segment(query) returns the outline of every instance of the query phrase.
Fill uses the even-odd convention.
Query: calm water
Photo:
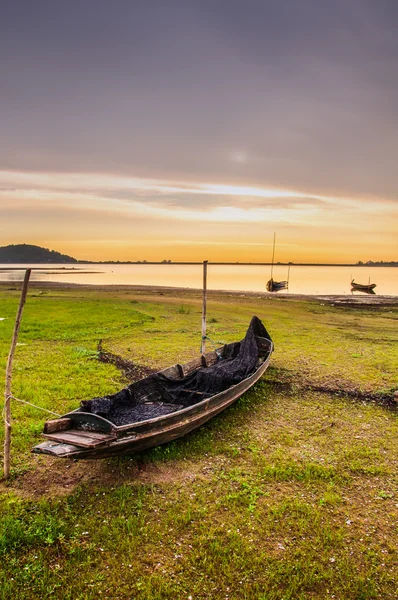
[[[18,282],[22,280],[25,266],[40,269],[32,271],[31,281],[43,281],[108,285],[116,284],[143,285],[202,288],[203,265],[150,265],[146,264],[132,265],[111,265],[91,264],[89,265],[64,265],[60,266],[30,265],[0,265],[0,281]],[[376,283],[375,294],[398,296],[398,268],[390,267],[348,267],[292,266],[290,270],[289,283],[289,294],[315,294],[319,295],[330,294],[351,294],[351,278],[360,283]],[[265,292],[265,285],[270,276],[270,266],[209,265],[208,264],[208,289],[251,291]],[[275,265],[273,273],[274,280],[286,280],[288,275],[288,267]]]

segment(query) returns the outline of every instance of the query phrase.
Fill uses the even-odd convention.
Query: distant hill
[[[24,244],[17,244],[0,247],[0,263],[49,263],[78,263],[77,259],[61,253],[34,245]]]

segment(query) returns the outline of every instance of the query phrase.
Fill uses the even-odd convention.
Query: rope
[[[10,428],[11,428],[11,424],[7,421],[6,417],[5,404],[3,406],[2,413],[2,417],[4,421],[5,424]]]
[[[30,406],[48,413],[58,417],[61,417],[61,415],[59,414],[34,404],[18,398],[12,395],[10,395],[10,398],[19,402],[26,404]]]
[[[209,340],[210,342],[214,347],[216,354],[219,359],[221,359],[222,356],[219,350],[218,349],[216,344],[209,336],[205,335],[206,336],[202,336],[202,340]],[[220,342],[222,341],[218,342],[224,344],[224,342]]]

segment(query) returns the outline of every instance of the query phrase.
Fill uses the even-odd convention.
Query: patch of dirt
[[[34,455],[32,469],[6,484],[4,482],[0,483],[0,493],[12,492],[21,498],[35,500],[43,498],[49,499],[72,494],[77,487],[81,485],[94,489],[98,487],[108,487],[136,482],[144,484],[162,484],[187,482],[203,476],[202,465],[197,464],[186,461],[182,464],[177,462],[157,464],[140,461],[139,455],[133,460],[123,460],[117,462],[113,459],[86,460],[66,459]]]
[[[346,397],[358,401],[376,404],[391,409],[398,409],[398,398],[395,392],[388,393],[365,391],[358,389],[353,386],[349,386],[346,382],[340,387],[335,388],[331,385],[324,385],[312,383],[303,377],[293,382],[289,381],[267,379],[267,383],[273,386],[276,390],[288,393],[295,394],[299,392],[311,391],[324,393],[333,396]]]
[[[367,308],[390,307],[397,307],[398,303],[398,300],[396,296],[389,296],[366,295],[362,296],[320,296],[312,297],[335,306],[355,308]]]
[[[127,380],[134,382],[156,372],[155,370],[149,367],[135,363],[118,355],[112,353],[104,350],[102,346],[102,340],[100,340],[97,347],[99,360],[104,363],[115,365],[118,369],[122,371]]]

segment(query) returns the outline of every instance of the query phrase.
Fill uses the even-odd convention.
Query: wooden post
[[[272,281],[273,273],[274,260],[275,252],[275,245],[276,235],[274,231],[273,246],[272,262],[271,265],[271,279]]]
[[[201,351],[201,355],[205,354],[206,350],[206,317],[207,295],[207,269],[208,261],[203,261],[203,296],[202,319],[202,332]]]
[[[12,339],[11,346],[8,357],[6,369],[5,394],[5,405],[4,418],[5,428],[4,451],[4,478],[8,480],[10,473],[10,458],[11,436],[11,389],[12,375],[13,359],[17,342],[18,334],[21,321],[24,304],[26,299],[31,269],[26,269],[20,301],[16,317]]]

